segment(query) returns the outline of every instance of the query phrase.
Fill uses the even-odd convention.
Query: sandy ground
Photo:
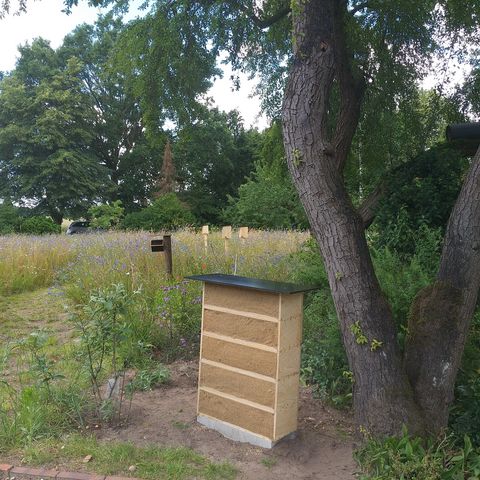
[[[351,455],[355,447],[351,435],[352,421],[348,414],[344,414],[324,406],[318,399],[313,398],[311,391],[307,388],[302,388],[299,415],[299,430],[296,438],[283,441],[270,450],[232,441],[196,422],[196,400],[197,362],[171,364],[172,379],[169,384],[150,392],[138,393],[133,400],[128,423],[122,428],[108,428],[98,432],[100,439],[130,441],[139,445],[152,443],[169,446],[187,446],[216,461],[230,461],[239,471],[238,480],[257,480],[278,479],[345,480],[355,478],[356,465]]]

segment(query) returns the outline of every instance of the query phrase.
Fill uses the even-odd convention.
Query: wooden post
[[[209,227],[210,226],[206,225],[202,227],[202,234],[204,238],[204,244],[205,254],[207,254],[208,250],[208,243]]]
[[[244,244],[246,239],[248,239],[249,233],[249,228],[247,227],[240,227],[239,232],[239,237],[242,243],[243,244]]]
[[[163,242],[165,258],[165,262],[167,274],[171,277],[173,276],[173,259],[171,241],[171,235],[164,235],[163,238]]]
[[[232,233],[232,227],[230,226],[226,226],[222,228],[222,236],[224,239],[224,247],[225,255],[228,255],[229,249],[229,240],[231,239]]]
[[[151,239],[151,251],[155,253],[156,252],[163,252],[164,254],[166,272],[170,277],[173,276],[173,265],[171,241],[171,235],[164,235],[162,239]]]

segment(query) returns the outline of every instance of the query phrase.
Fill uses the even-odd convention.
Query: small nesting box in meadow
[[[218,431],[229,438],[268,448],[297,429],[300,357],[303,309],[303,292],[314,288],[286,283],[274,282],[230,275],[212,274],[187,277],[204,282],[197,420],[204,425]]]

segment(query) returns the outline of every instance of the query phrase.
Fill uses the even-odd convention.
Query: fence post
[[[229,240],[231,239],[232,233],[232,227],[230,226],[224,226],[222,229],[222,236],[224,239],[224,247],[225,255],[228,255],[229,249]]]
[[[204,240],[204,244],[205,254],[207,254],[208,250],[208,243],[209,227],[210,226],[206,225],[202,227],[202,233]]]
[[[242,243],[243,244],[244,244],[246,239],[248,239],[249,233],[249,228],[247,227],[240,227],[239,232],[239,237]]]

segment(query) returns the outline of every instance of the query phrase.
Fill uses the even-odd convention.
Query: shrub
[[[57,234],[61,232],[61,226],[54,223],[52,219],[48,217],[38,216],[32,216],[34,217],[29,217],[22,221],[20,227],[20,231],[23,233],[38,235],[47,234]]]
[[[193,216],[186,206],[180,202],[177,196],[173,192],[160,197],[150,206],[138,212],[127,214],[123,220],[122,227],[127,230],[138,230],[155,231],[176,229],[188,225],[192,225],[195,221]]]
[[[410,437],[405,430],[400,438],[392,437],[384,440],[370,441],[360,450],[356,452],[356,458],[362,468],[364,474],[360,476],[360,480],[391,480],[395,479],[414,480],[443,480],[478,479],[480,475],[480,452],[474,449],[468,436],[464,437],[463,446],[456,445],[452,437],[449,437],[436,441]]]
[[[443,231],[447,223],[452,208],[460,190],[463,180],[463,173],[468,165],[468,160],[459,152],[440,145],[421,154],[411,161],[394,170],[387,181],[389,194],[383,201],[380,207],[375,220],[375,226],[381,234],[376,238],[376,246],[381,247],[388,247],[400,253],[414,254],[415,248],[415,232],[423,225]]]
[[[455,400],[450,413],[450,426],[457,436],[462,436],[467,434],[476,446],[480,446],[480,378],[479,374],[480,370],[480,313],[478,310],[474,317],[465,349],[461,366],[456,382],[455,393]]]
[[[95,228],[108,229],[117,227],[122,219],[124,214],[124,209],[120,200],[117,200],[110,204],[105,204],[93,206],[88,210],[88,214],[91,219],[91,226]]]
[[[22,218],[19,213],[19,209],[14,206],[10,203],[4,202],[6,203],[0,204],[0,234],[5,234],[14,233],[19,230]]]
[[[224,218],[235,225],[245,224],[255,228],[278,229],[289,229],[293,228],[302,229],[308,228],[308,222],[304,211],[290,177],[267,166],[257,165],[253,177],[238,188],[238,198],[229,197],[229,205],[223,213]]]
[[[126,362],[121,358],[122,342],[129,336],[130,324],[128,317],[129,309],[133,303],[132,295],[128,293],[122,284],[116,284],[107,289],[92,292],[89,303],[83,307],[83,311],[72,316],[72,322],[79,336],[78,352],[77,358],[80,362],[80,367],[87,372],[97,407],[97,415],[107,420],[117,417],[119,419],[122,412]],[[110,376],[106,390],[102,384]]]
[[[352,387],[347,360],[343,344],[339,325],[331,297],[329,291],[319,291],[309,302],[304,312],[304,340],[302,346],[302,360],[301,373],[304,381],[313,384],[321,397],[339,408],[350,404],[352,395]]]

